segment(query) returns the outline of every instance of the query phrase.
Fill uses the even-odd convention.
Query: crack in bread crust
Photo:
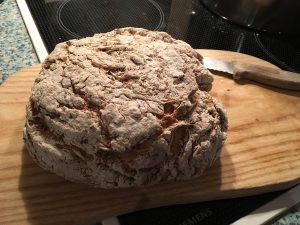
[[[34,84],[27,108],[26,122],[24,130],[24,139],[29,152],[33,158],[40,166],[72,181],[85,183],[104,188],[112,188],[148,185],[163,181],[189,179],[200,176],[216,159],[226,138],[227,126],[227,116],[222,106],[206,92],[211,88],[213,79],[210,73],[201,63],[202,57],[185,42],[174,39],[166,33],[150,31],[139,28],[121,28],[109,32],[78,40],[72,40],[58,44],[42,65],[42,69]]]

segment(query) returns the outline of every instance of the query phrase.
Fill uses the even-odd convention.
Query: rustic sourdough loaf
[[[148,185],[163,181],[188,179],[199,176],[216,160],[226,136],[227,126],[227,118],[222,106],[213,99],[207,92],[210,88],[213,80],[211,74],[201,63],[202,57],[185,42],[174,39],[164,32],[155,32],[137,28],[121,28],[109,32],[78,40],[72,40],[58,44],[42,65],[42,69],[34,84],[27,108],[26,124],[24,130],[24,139],[28,150],[33,159],[43,168],[72,181],[86,183],[97,187],[108,188]]]

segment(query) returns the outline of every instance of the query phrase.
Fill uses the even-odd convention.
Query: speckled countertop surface
[[[39,62],[24,24],[17,5],[15,0],[4,0],[4,2],[0,3],[0,84],[11,74],[22,68]],[[299,205],[293,209],[282,218],[273,224],[276,225],[300,225],[300,205]]]
[[[27,32],[26,28],[24,24],[15,0],[4,0],[4,2],[0,3],[0,84],[12,73],[24,67],[29,66],[33,64],[38,63],[38,60]]]

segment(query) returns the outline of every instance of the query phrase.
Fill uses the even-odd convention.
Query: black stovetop
[[[168,32],[175,38],[185,40],[195,48],[229,50],[249,54],[266,60],[284,69],[292,71],[300,71],[300,37],[292,37],[275,34],[260,33],[231,23],[220,18],[211,12],[198,0],[63,0],[38,0],[26,0],[48,51],[52,51],[57,43],[71,39],[91,36],[95,33],[107,32],[115,28],[129,26],[146,28],[152,30],[159,30]],[[192,204],[165,207],[137,212],[118,217],[122,225],[135,225],[139,224],[150,225],[169,225],[228,224],[243,216],[282,193],[279,192],[252,197]]]
[[[26,0],[46,46],[50,53],[56,44],[65,40],[90,36],[99,32],[107,32],[115,28],[128,26],[143,27],[152,30],[157,30],[166,31],[176,38],[185,40],[195,48],[218,49],[234,51],[249,54],[266,60],[284,69],[292,71],[300,71],[300,36],[291,37],[283,35],[262,33],[256,32],[252,30],[235,25],[224,20],[210,12],[199,0],[59,0],[55,1],[45,0]]]

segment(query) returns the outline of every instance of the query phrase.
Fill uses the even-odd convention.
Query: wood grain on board
[[[88,224],[110,216],[117,215],[141,209],[181,203],[189,203],[215,199],[228,198],[251,195],[283,189],[297,184],[300,180],[300,93],[272,88],[251,83],[238,84],[226,77],[216,76],[211,94],[221,101],[227,110],[229,119],[229,127],[228,138],[222,151],[220,159],[199,179],[182,182],[162,184],[150,187],[115,190],[106,190],[91,188],[84,185],[71,183],[38,167],[30,158],[24,146],[22,138],[22,132],[25,116],[25,106],[29,96],[32,84],[40,69],[40,65],[35,65],[29,68],[25,68],[11,76],[7,80],[0,88],[0,224]],[[261,60],[243,54],[212,50],[198,50],[205,56],[222,59],[231,59],[273,67],[272,65]]]

